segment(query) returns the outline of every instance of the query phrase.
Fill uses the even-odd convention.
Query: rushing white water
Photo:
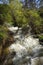
[[[36,53],[36,52],[39,47],[40,50],[41,46],[39,44],[39,39],[35,38],[34,38],[30,35],[29,34],[24,36],[25,35],[21,34],[21,30],[20,30],[14,35],[14,39],[17,40],[12,44],[11,44],[9,48],[9,52],[11,53],[15,52],[16,53],[15,57],[13,54],[12,62],[13,60],[13,65],[35,65],[34,60],[35,59],[32,59],[31,55],[35,53]],[[10,29],[12,28],[8,28],[15,33],[14,30],[17,31],[19,29],[17,28],[14,29],[14,26],[12,30]],[[43,48],[43,47],[42,46],[42,48]],[[38,54],[36,54],[36,55],[37,55]],[[9,57],[9,56],[8,55],[8,57]],[[30,63],[30,61],[31,61],[31,62]]]
[[[33,59],[31,59],[31,65],[43,65],[43,57],[39,57],[41,58],[37,57]]]
[[[33,51],[31,50],[39,44],[39,40],[37,39],[32,38],[34,37],[28,36],[30,37],[25,38],[22,40],[23,39],[19,40],[18,40],[9,47],[10,52],[15,51],[17,51],[15,52],[20,54],[23,53],[23,54],[28,52],[29,51]]]

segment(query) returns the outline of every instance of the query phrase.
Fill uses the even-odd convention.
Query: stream
[[[15,27],[9,27],[8,29],[15,34],[13,35],[15,42],[9,46],[9,52],[10,52],[6,58],[3,65],[43,65],[43,46],[39,44],[39,39],[37,38],[33,38],[33,36],[28,32],[25,36],[23,33],[21,28]],[[25,32],[25,31],[24,30],[24,32]]]

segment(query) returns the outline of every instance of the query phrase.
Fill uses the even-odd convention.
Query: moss
[[[39,35],[39,39],[42,39],[43,41],[43,35]]]
[[[5,55],[9,54],[9,48],[5,48],[4,50],[4,54],[7,54]]]
[[[39,37],[40,44],[43,45],[43,35],[39,35],[38,37]]]

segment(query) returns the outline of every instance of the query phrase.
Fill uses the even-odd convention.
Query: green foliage
[[[8,37],[8,28],[6,26],[2,25],[0,25],[0,44],[2,45],[6,43],[4,42],[2,41],[5,41]]]
[[[7,4],[0,4],[0,23],[3,22],[3,23],[6,22],[10,23],[12,20],[12,18],[10,8]]]
[[[0,26],[0,30],[1,34],[1,36],[3,32],[7,31],[7,28],[3,26]],[[4,34],[3,35],[4,37]]]
[[[32,30],[33,33],[38,34],[42,32],[42,26],[43,28],[42,20],[38,12],[39,11],[33,10],[29,10],[27,16],[28,14],[29,20],[29,25],[31,26]]]
[[[8,34],[7,33],[8,30],[7,27],[3,26],[0,26],[0,39],[8,38],[7,37]]]
[[[7,6],[7,4],[0,5],[0,24],[1,24],[5,23],[3,22],[14,23],[15,27],[17,23],[17,26],[22,27],[27,27],[25,26],[30,25],[31,29],[32,27],[32,32],[36,34],[42,33],[43,31],[43,18],[39,15],[41,14],[43,9],[41,7],[40,9],[40,13],[39,10],[33,9],[23,8],[22,2],[21,4],[19,0],[10,0],[10,2]],[[15,23],[16,23],[16,24],[15,25]]]
[[[41,41],[43,41],[43,35],[40,35],[38,36]]]
[[[9,6],[10,6],[12,13],[16,20],[16,22],[18,26],[24,26],[22,25],[26,24],[27,20],[25,16],[24,17],[23,7],[22,9],[22,4],[17,0],[13,1],[12,1]],[[14,4],[14,2],[15,2],[15,3]],[[15,22],[15,21],[14,20],[14,22]]]

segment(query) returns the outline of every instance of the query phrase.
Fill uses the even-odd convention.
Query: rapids
[[[43,59],[43,45],[42,47],[39,43],[39,39],[37,38],[33,38],[29,33],[26,35],[23,34],[21,28],[15,27],[9,27],[11,28],[7,28],[14,33],[13,37],[14,37],[15,42],[9,46],[9,52],[10,52],[8,56],[6,58],[6,60],[5,60],[3,65],[10,65],[8,64],[12,65],[43,65],[43,61],[42,63]],[[40,59],[41,63],[38,64],[38,63]],[[11,60],[11,64],[10,63]]]

